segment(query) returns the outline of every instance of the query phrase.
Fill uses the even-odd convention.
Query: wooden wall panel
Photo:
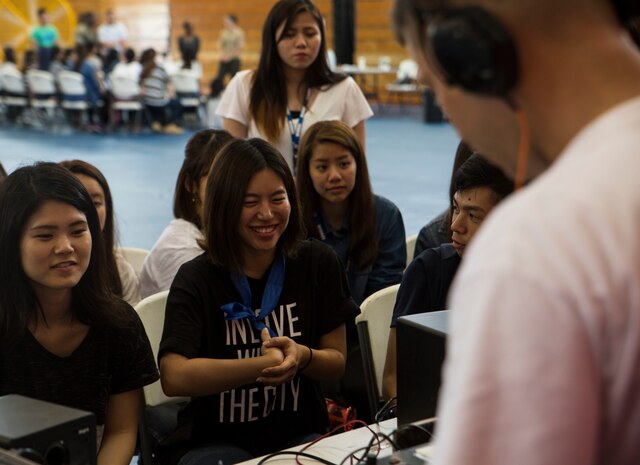
[[[102,24],[106,12],[111,9],[115,14],[117,21],[123,23],[127,28],[129,36],[129,44],[139,53],[146,48],[152,47],[160,53],[167,51],[169,42],[170,6],[168,0],[101,0],[92,3],[94,7],[84,8],[78,12],[93,11],[98,15],[98,23]],[[86,0],[71,0],[81,2]]]
[[[190,20],[201,39],[201,50],[199,58],[203,67],[203,87],[207,86],[213,76],[217,73],[219,54],[217,41],[221,29],[223,16],[228,13],[236,13],[246,36],[246,46],[242,58],[243,69],[257,66],[261,45],[261,32],[264,19],[273,4],[273,0],[165,0],[40,0],[37,3],[61,1],[68,3],[76,15],[86,11],[95,11],[102,22],[106,10],[112,9],[118,18],[128,27],[131,45],[139,52],[144,48],[152,46],[160,52],[168,51],[174,59],[178,59],[177,38],[182,32],[182,23]],[[408,56],[395,40],[391,29],[389,14],[392,0],[356,0],[356,36],[355,57],[364,56],[369,64],[377,64],[381,56],[390,57],[393,67]],[[11,14],[6,8],[6,4],[32,3],[28,0],[0,0],[0,42],[3,46],[15,36],[16,26]],[[315,0],[327,22],[327,43],[333,48],[333,27],[332,0]],[[383,80],[393,80],[392,75]]]
[[[91,10],[97,15],[99,24],[104,20],[104,16],[107,10],[112,9],[118,19],[128,27],[130,44],[138,51],[148,47],[154,47],[160,51],[167,50],[169,43],[169,0],[40,0],[36,3],[30,0],[0,0],[0,44],[15,46],[19,52],[32,46],[28,38],[29,30],[38,22],[32,7],[37,6],[46,6],[52,20],[61,31],[61,46],[66,47],[73,46],[73,31],[78,15]]]
[[[365,58],[368,65],[376,66],[381,57],[389,57],[393,67],[397,67],[401,60],[408,58],[408,54],[396,41],[391,24],[390,13],[392,0],[356,0],[356,39],[355,56]],[[380,79],[380,85],[383,89],[385,84],[396,79],[391,75],[382,75]],[[419,97],[415,96],[411,101],[416,104],[420,101]],[[382,98],[387,99],[386,92],[382,91]]]
[[[48,11],[50,20],[58,27],[61,35],[62,42],[71,44],[76,22],[75,8],[67,0],[42,0],[37,2],[30,0],[0,0],[0,43],[2,47],[7,46],[14,47],[19,53],[32,46],[29,37],[31,31],[37,24],[37,8],[46,7]]]
[[[218,37],[223,26],[223,19],[224,15],[231,13],[238,17],[240,27],[244,30],[246,42],[245,49],[242,55],[242,68],[254,68],[258,63],[261,46],[261,34],[264,21],[274,2],[261,0],[237,0],[233,2],[216,0],[207,2],[200,0],[171,0],[171,53],[174,58],[178,58],[177,37],[182,34],[182,25],[185,20],[193,24],[195,33],[201,38],[201,48],[199,59],[203,67],[203,82],[208,83],[217,74],[219,59]],[[327,20],[327,38],[329,44],[333,44],[332,23],[332,0],[317,0],[316,4]]]

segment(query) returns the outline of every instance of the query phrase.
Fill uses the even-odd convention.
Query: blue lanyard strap
[[[294,124],[294,118],[289,109],[287,109],[287,121],[291,137],[293,153],[293,163],[294,173],[297,162],[297,157],[302,128],[307,109],[306,108],[310,94],[310,89],[308,89],[300,112],[296,122]]]
[[[284,284],[285,266],[285,258],[283,254],[278,254],[272,265],[263,294],[260,311],[257,317],[255,311],[251,308],[252,300],[251,291],[247,277],[243,274],[237,273],[231,273],[230,277],[234,286],[240,295],[241,302],[233,302],[225,304],[220,307],[224,314],[225,320],[237,320],[246,318],[250,319],[255,329],[259,331],[267,327],[272,338],[277,335],[272,329],[266,326],[264,319],[277,307]]]

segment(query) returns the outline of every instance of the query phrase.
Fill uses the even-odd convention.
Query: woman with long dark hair
[[[400,283],[406,263],[406,240],[402,216],[395,204],[383,197],[373,194],[364,151],[354,130],[341,121],[322,121],[311,126],[305,134],[301,143],[296,177],[302,206],[302,214],[309,236],[323,241],[332,247],[344,265],[353,299],[359,305],[371,294],[386,287]],[[328,397],[336,397],[356,407],[361,418],[371,419],[375,412],[370,412],[371,417],[367,416],[366,390],[358,337],[354,321],[350,321],[347,326],[348,357],[346,374],[339,387],[326,385],[324,389]]]
[[[111,192],[106,178],[98,168],[87,162],[80,160],[66,160],[58,164],[70,170],[80,181],[87,190],[92,199],[98,215],[101,230],[103,234],[103,243],[105,250],[105,264],[107,281],[112,291],[131,305],[135,305],[141,300],[138,277],[129,262],[117,250],[117,236],[115,216]]]
[[[309,236],[320,239],[332,246],[345,265],[354,301],[359,304],[372,293],[400,282],[406,262],[406,240],[402,216],[395,204],[383,197],[373,194],[364,151],[355,132],[341,121],[322,121],[309,128],[301,143],[296,180],[302,207],[302,214]]]
[[[342,120],[355,130],[361,145],[365,145],[365,122],[373,113],[359,87],[352,78],[333,72],[328,65],[324,21],[318,8],[309,0],[279,0],[272,8],[263,26],[261,55],[257,69],[239,72],[229,84],[217,109],[216,113],[223,118],[223,127],[237,138],[257,137],[270,141],[283,155],[293,170],[299,141],[305,130],[317,121],[335,119]]]
[[[18,394],[92,412],[97,416],[98,465],[129,465],[136,445],[140,388],[159,379],[150,345],[141,322],[134,310],[113,293],[106,278],[105,255],[97,212],[84,186],[66,169],[53,163],[38,163],[17,169],[0,185],[0,255],[3,265],[0,269],[0,395]]]
[[[179,106],[174,100],[174,92],[170,82],[169,76],[165,70],[156,63],[156,52],[152,47],[143,51],[140,60],[142,66],[142,70],[140,76],[140,84],[143,102],[152,119],[151,126],[152,131],[157,133],[174,134],[183,134],[183,129],[176,124],[179,116]]]

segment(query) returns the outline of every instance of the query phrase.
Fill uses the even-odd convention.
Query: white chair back
[[[158,352],[163,330],[166,304],[169,291],[162,291],[147,297],[138,303],[135,308],[143,324],[151,345],[154,357],[157,361]],[[150,407],[168,403],[173,403],[185,400],[187,398],[179,397],[167,397],[162,390],[160,381],[157,381],[152,384],[143,387],[146,405]]]
[[[117,250],[131,265],[138,276],[140,273],[145,259],[149,254],[149,250],[144,249],[140,248],[130,247],[118,247]]]
[[[133,100],[139,98],[140,94],[140,88],[138,82],[129,76],[121,75],[112,75],[110,76],[111,90],[111,95],[118,100]]]
[[[177,93],[184,93],[199,94],[200,90],[199,86],[199,82],[195,74],[189,70],[180,70],[175,73],[171,75],[170,79]]]
[[[335,71],[337,68],[337,58],[336,54],[334,50],[328,47],[327,52],[327,61],[329,66],[331,70]]]
[[[397,70],[396,77],[397,81],[416,81],[418,76],[419,71],[417,62],[411,59],[405,59],[400,62]]]
[[[415,235],[408,236],[406,239],[407,261],[406,264],[407,268],[415,256],[415,248],[417,240],[418,234],[413,234]]]
[[[73,71],[63,70],[58,75],[58,81],[63,95],[70,96],[86,96],[86,90],[83,76],[79,73]]]
[[[361,312],[356,318],[356,322],[362,355],[369,402],[372,414],[377,411],[377,407],[382,397],[382,388],[384,367],[386,359],[387,348],[391,319],[398,290],[400,285],[396,284],[381,290],[369,296],[360,306]]]
[[[4,91],[16,95],[27,95],[27,91],[23,76],[21,72],[16,70],[5,70],[0,76],[0,82],[2,82],[2,87]]]
[[[54,95],[56,92],[55,79],[54,75],[50,72],[42,70],[29,70],[26,75],[26,79],[30,89],[33,94],[47,96]]]
[[[64,70],[59,73],[57,77],[62,96],[61,106],[66,109],[85,111],[89,106],[86,98],[87,94],[83,76],[77,72]]]

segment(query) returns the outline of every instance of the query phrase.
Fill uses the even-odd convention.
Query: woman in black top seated
[[[98,217],[91,198],[81,183],[67,169],[52,163],[39,163],[14,170],[0,187],[0,252],[2,259],[0,270],[0,395],[17,394],[93,412],[97,421],[98,465],[129,465],[136,445],[140,388],[157,380],[158,375],[149,342],[140,319],[129,305],[114,295],[107,283],[104,252]]]
[[[174,279],[167,302],[165,324],[159,355],[163,388],[166,394],[193,397],[180,419],[181,426],[190,426],[188,442],[178,446],[164,457],[169,463],[182,455],[179,464],[232,463],[305,442],[325,432],[329,421],[317,381],[341,378],[345,364],[345,323],[359,311],[350,296],[342,266],[331,248],[315,240],[305,241],[294,182],[286,161],[269,143],[258,139],[232,141],[223,148],[212,166],[205,193],[204,216],[204,254],[183,265]]]

